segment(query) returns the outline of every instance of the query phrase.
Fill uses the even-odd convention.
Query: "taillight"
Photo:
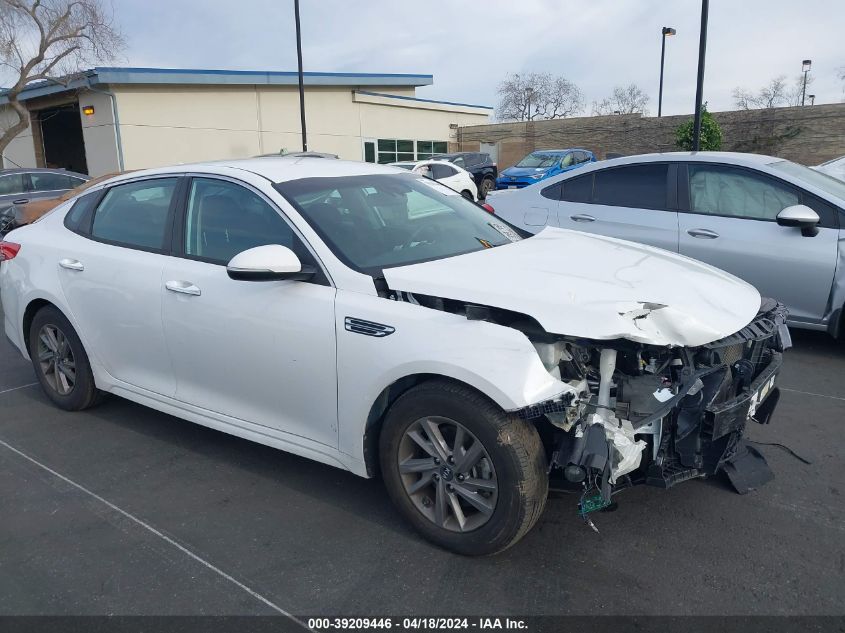
[[[484,203],[480,206],[489,213],[494,214],[495,212],[494,207],[487,203]]]
[[[10,260],[14,258],[17,254],[21,248],[20,244],[4,241],[0,241],[0,261]]]

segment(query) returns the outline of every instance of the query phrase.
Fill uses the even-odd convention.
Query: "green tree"
[[[705,151],[717,151],[721,149],[722,135],[719,124],[707,110],[707,105],[705,102],[702,106],[700,146],[700,150]],[[683,150],[692,151],[693,147],[693,138],[694,120],[691,119],[677,127],[675,134],[677,147]]]

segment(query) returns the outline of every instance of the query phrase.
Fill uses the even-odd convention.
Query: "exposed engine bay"
[[[516,412],[523,419],[537,423],[544,419],[552,430],[544,439],[548,443],[550,475],[582,488],[581,515],[609,506],[614,492],[641,483],[666,488],[687,480],[725,471],[738,492],[743,493],[768,481],[773,476],[761,455],[742,441],[747,421],[768,424],[780,396],[775,381],[782,362],[782,352],[791,346],[784,305],[765,298],[756,317],[737,333],[698,347],[649,345],[625,339],[590,340],[547,333],[532,319],[506,310],[402,292],[386,292],[391,298],[460,314],[471,320],[491,321],[523,331],[532,342],[546,370],[568,387],[560,397],[524,408]],[[654,305],[644,311],[644,315],[662,306]]]
[[[528,420],[541,414],[558,429],[550,469],[561,469],[566,481],[580,484],[601,498],[599,506],[608,504],[614,491],[621,486],[643,483],[666,488],[691,478],[715,474],[739,458],[757,473],[736,473],[726,470],[739,493],[763,483],[772,476],[758,452],[750,456],[741,440],[748,419],[764,425],[769,422],[780,395],[774,383],[782,361],[782,352],[791,345],[784,307],[767,299],[756,318],[742,330],[726,338],[695,348],[650,346],[623,341],[595,342],[562,340],[534,343],[549,372],[560,372],[560,378],[578,392],[562,399],[557,406],[550,402],[519,412]]]

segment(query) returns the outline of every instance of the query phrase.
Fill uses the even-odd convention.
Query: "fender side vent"
[[[345,321],[345,329],[350,332],[376,337],[385,337],[395,332],[395,328],[391,326],[346,316]]]

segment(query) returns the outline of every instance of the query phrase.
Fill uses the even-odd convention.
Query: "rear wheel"
[[[86,409],[97,403],[102,393],[96,388],[88,357],[76,332],[65,316],[54,306],[46,306],[37,312],[30,326],[29,337],[29,353],[37,378],[47,396],[60,408],[71,411]]]
[[[474,202],[474,198],[472,194],[469,190],[463,190],[461,193],[462,196],[467,199]]]
[[[534,427],[501,409],[482,395],[464,386],[441,380],[433,380],[418,385],[398,398],[386,416],[380,439],[380,456],[383,475],[388,492],[402,514],[427,539],[445,548],[465,555],[482,555],[496,553],[516,543],[536,522],[544,507],[548,489],[545,454],[539,437]]]
[[[479,199],[485,199],[488,193],[495,188],[495,181],[491,178],[484,178],[481,183],[479,189]]]

